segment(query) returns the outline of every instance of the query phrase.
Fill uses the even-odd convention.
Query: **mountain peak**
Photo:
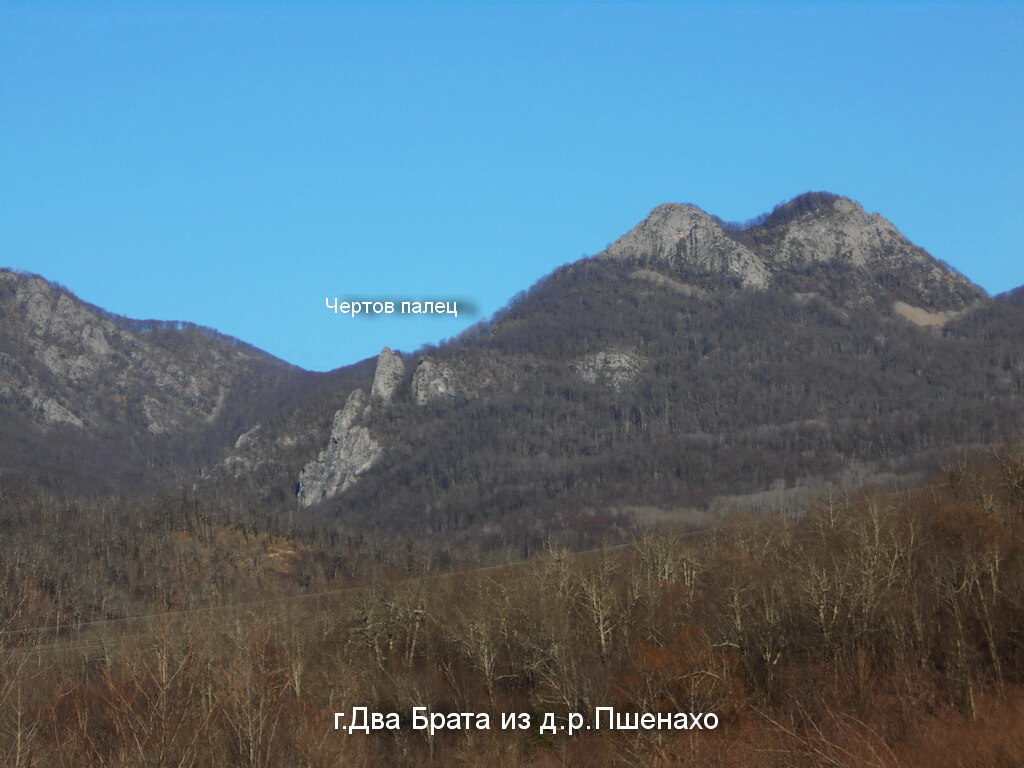
[[[831,215],[836,212],[847,214],[858,212],[864,213],[863,207],[854,200],[826,191],[808,191],[778,205],[769,213],[763,216],[760,225],[766,227],[782,226],[800,217],[813,216],[818,217]]]
[[[985,296],[982,290],[908,240],[893,224],[878,213],[868,213],[859,202],[831,192],[807,192],[783,203],[747,225],[729,225],[691,204],[665,204],[657,206],[644,220],[597,257],[638,266],[704,289],[737,288],[766,288],[770,282],[782,286],[804,285],[799,290],[823,290],[832,294],[842,284],[843,303],[856,302],[868,295],[878,294],[932,311],[956,311]],[[807,281],[824,283],[816,288]]]
[[[768,272],[764,264],[745,246],[728,235],[717,220],[698,207],[687,204],[662,204],[653,209],[649,215],[628,233],[620,238],[597,258],[656,267],[697,281],[722,280],[744,287],[765,287],[768,281]]]
[[[821,266],[845,271],[866,285],[881,286],[897,300],[933,309],[958,310],[985,295],[981,289],[910,241],[889,221],[878,213],[868,213],[858,201],[825,192],[809,192],[778,206],[763,221],[745,233],[772,272],[805,273]]]

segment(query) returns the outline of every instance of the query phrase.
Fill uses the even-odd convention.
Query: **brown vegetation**
[[[141,589],[130,532],[106,529],[113,542],[90,553],[119,576],[101,583],[102,568],[83,558],[96,600],[121,580],[159,616],[143,622],[109,622],[40,637],[24,631],[37,616],[52,627],[64,594],[87,583],[41,586],[32,562],[16,546],[3,552],[5,645],[0,656],[0,763],[11,766],[557,766],[957,766],[1012,766],[1024,762],[1024,450],[1001,450],[990,463],[958,462],[940,482],[906,491],[829,496],[799,520],[736,515],[698,536],[665,528],[647,532],[629,546],[575,555],[555,546],[524,564],[425,576],[421,568],[359,566],[332,575],[326,565],[308,568],[312,583],[304,593],[275,561],[318,558],[314,549],[226,525],[172,518],[161,535],[184,561],[157,563],[156,589]],[[575,711],[592,723],[597,706],[630,713],[717,713],[717,730],[583,730],[573,735],[540,733],[541,713],[552,712],[561,725]],[[223,571],[214,609],[180,612],[184,574],[219,557]],[[412,729],[413,706],[436,712],[489,712],[492,728],[435,733]],[[334,712],[399,712],[402,728],[360,734],[334,730]],[[530,713],[532,728],[501,730],[500,713]],[[239,607],[257,588],[275,595],[279,598]],[[214,573],[197,574],[194,589],[209,589]],[[74,528],[75,515],[39,508]],[[237,556],[249,539],[263,555]],[[326,595],[307,591],[332,584]]]

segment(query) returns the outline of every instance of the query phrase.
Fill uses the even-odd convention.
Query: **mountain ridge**
[[[196,482],[209,494],[248,499],[360,526],[448,535],[472,528],[540,537],[553,519],[628,505],[705,506],[717,496],[814,486],[861,468],[866,474],[911,472],[957,446],[1003,439],[1019,429],[1024,411],[1024,320],[1016,304],[996,300],[910,242],[889,222],[847,198],[816,192],[792,199],[744,228],[725,224],[693,205],[662,204],[602,253],[556,269],[491,318],[448,342],[407,354],[391,353],[322,375],[277,364],[224,339],[179,326],[140,331],[145,322],[103,320],[101,311],[75,306],[56,312],[59,295],[44,304],[12,300],[12,276],[1,279],[0,408],[6,409],[9,441],[26,445],[36,467],[53,454],[45,407],[34,405],[24,392],[34,387],[82,423],[60,423],[60,433],[91,452],[94,470],[108,462],[94,446],[115,444],[136,476],[150,474],[160,482]],[[94,441],[81,403],[98,403],[80,392],[99,383],[118,406]],[[0,465],[9,472],[26,472],[15,450]],[[120,390],[98,373],[118,361]],[[53,465],[75,469],[76,455],[60,455]],[[56,314],[57,339],[46,340]],[[223,397],[216,384],[233,382]]]
[[[387,402],[375,401],[321,433],[322,453],[308,457],[298,494],[316,509],[359,525],[395,526],[416,518],[417,530],[450,533],[465,525],[507,526],[572,509],[612,509],[629,498],[657,505],[707,505],[716,495],[809,487],[850,475],[902,474],[923,468],[957,446],[1001,439],[1020,427],[1023,338],[1017,330],[1000,338],[1003,327],[1021,328],[1021,317],[908,241],[887,220],[837,196],[789,202],[750,228],[763,237],[753,248],[782,248],[786,231],[811,229],[839,206],[838,234],[846,236],[849,220],[880,234],[836,253],[834,232],[822,257],[791,267],[793,259],[776,259],[764,285],[745,285],[728,256],[755,252],[722,236],[724,227],[694,205],[662,205],[604,252],[557,269],[492,318],[445,345],[403,358],[403,371]],[[322,463],[333,447],[362,443],[375,449],[338,453],[333,469]],[[417,385],[435,370],[444,370],[436,397]],[[314,481],[322,475],[336,478],[323,487]],[[358,387],[369,393],[370,375]]]
[[[277,396],[274,391],[306,376],[301,370],[242,341],[191,323],[134,320],[116,315],[77,298],[65,287],[34,274],[0,269],[0,372],[0,444],[28,449],[24,459],[45,474],[82,475],[82,467],[109,453],[99,464],[112,475],[112,482],[135,482],[146,473],[165,482],[179,471],[167,465],[167,453],[195,455],[180,462],[182,466],[206,461],[219,451],[217,432],[230,429],[268,408]],[[136,462],[133,453],[149,457]],[[13,462],[5,456],[4,466]]]

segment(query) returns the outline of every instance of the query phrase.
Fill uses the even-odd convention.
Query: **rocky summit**
[[[671,204],[659,206],[643,221],[597,257],[632,265],[657,268],[699,285],[705,283],[764,289],[773,284],[784,287],[827,266],[850,283],[846,302],[856,301],[880,287],[897,299],[932,310],[958,310],[984,296],[981,289],[907,240],[894,225],[878,213],[868,214],[858,202],[826,193],[808,193],[777,207],[772,213],[748,227],[729,225],[691,205]]]
[[[687,274],[699,279],[710,276],[718,277],[743,287],[764,288],[769,282],[769,270],[760,258],[744,245],[728,235],[719,222],[695,206],[679,204],[666,204],[658,207],[643,221],[632,230],[614,243],[598,257],[614,260],[629,264],[640,264]]]

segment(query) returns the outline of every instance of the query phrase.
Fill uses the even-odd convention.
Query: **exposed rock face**
[[[869,216],[859,204],[846,198],[838,198],[830,203],[820,205],[787,223],[785,231],[779,239],[768,247],[767,251],[774,267],[800,268],[812,263],[834,261],[874,269],[899,261],[919,261],[919,253],[899,253],[896,259],[894,251],[910,251],[903,237],[893,225],[877,213]]]
[[[841,279],[847,293],[842,302],[853,307],[881,290],[893,300],[935,311],[957,311],[985,297],[983,292],[966,278],[947,267],[907,240],[890,222],[877,213],[869,215],[856,201],[825,193],[806,193],[780,206],[754,226],[723,228],[716,219],[691,205],[669,204],[659,206],[642,222],[597,257],[638,265],[633,277],[664,287],[674,287],[665,280],[690,284],[691,291],[724,287],[763,288],[771,284],[792,285],[793,278],[804,282],[813,270],[830,269],[833,279]]]
[[[37,276],[0,268],[0,391],[4,394],[0,406],[9,409],[12,416],[24,417],[44,432],[59,426],[107,434],[141,433],[155,436],[205,430],[217,421],[226,407],[249,399],[251,383],[266,372],[285,373],[291,367],[233,339],[187,324],[141,322],[107,313],[76,298],[66,290]]]
[[[693,206],[680,204],[665,204],[654,209],[646,219],[608,248],[599,258],[669,267],[682,267],[688,271],[735,280],[743,287],[762,288],[769,283],[769,272],[765,265],[752,251],[729,236],[715,220],[702,210]]]
[[[412,379],[412,391],[415,403],[421,406],[435,399],[455,396],[454,372],[447,365],[424,358],[419,362]]]
[[[955,310],[981,298],[984,294],[966,278],[946,268],[922,249],[909,242],[895,226],[878,213],[868,214],[858,202],[842,197],[834,197],[810,206],[797,215],[786,209],[791,206],[799,210],[805,200],[813,195],[804,195],[781,207],[765,221],[762,256],[772,271],[805,271],[810,265],[826,263],[846,266],[897,293],[897,298],[932,309]],[[773,226],[773,218],[786,220],[782,226]]]
[[[241,434],[236,440],[233,448],[237,451],[248,449],[257,444],[262,429],[262,425],[258,424],[256,426]]]
[[[372,395],[380,398],[386,403],[391,401],[404,379],[406,373],[405,366],[400,356],[392,351],[389,347],[385,347],[379,355],[372,388]]]
[[[365,422],[370,406],[362,390],[356,389],[349,396],[343,408],[336,412],[328,445],[321,451],[317,459],[307,463],[300,474],[298,498],[302,506],[309,506],[343,492],[349,488],[359,476],[371,468],[382,457],[382,447],[372,436]]]
[[[573,368],[582,379],[590,383],[603,383],[617,391],[623,391],[629,386],[642,369],[646,361],[640,356],[632,352],[621,350],[606,350],[586,357],[574,364]]]
[[[31,404],[32,409],[45,425],[67,424],[78,429],[84,429],[85,425],[76,415],[61,405],[53,399],[41,394],[33,388],[29,387],[22,391],[22,395],[26,396]],[[8,387],[3,387],[7,391],[11,391]]]
[[[319,430],[307,423],[300,425],[289,423],[288,427],[299,428],[286,431],[268,428],[261,422],[238,436],[228,454],[222,459],[204,470],[200,478],[206,483],[223,483],[226,479],[241,481],[250,487],[254,477],[266,478],[272,476],[287,477],[289,482],[294,480],[294,472],[285,468],[311,455],[323,444],[323,437]]]

